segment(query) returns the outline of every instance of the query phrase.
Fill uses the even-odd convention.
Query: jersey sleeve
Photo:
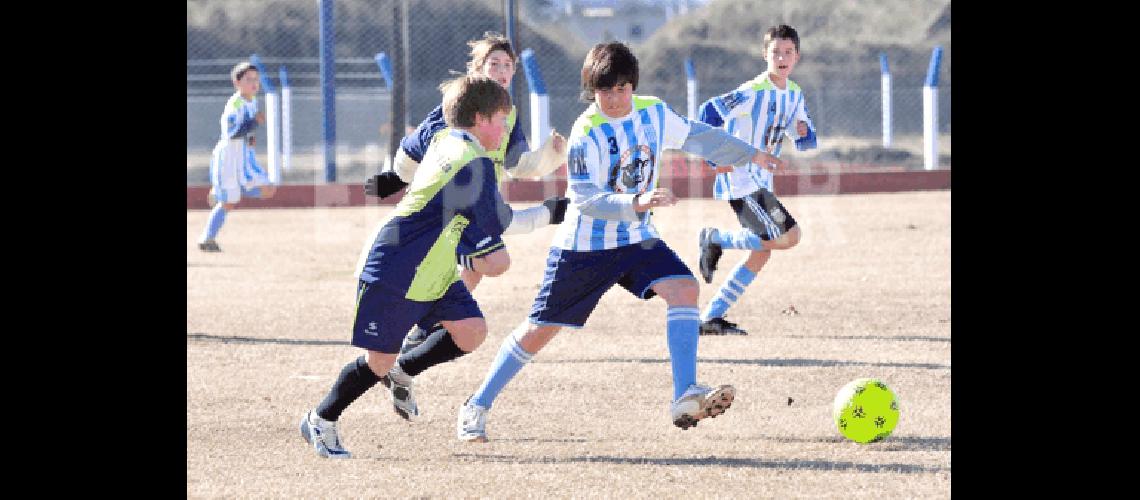
[[[504,169],[510,171],[516,167],[522,154],[529,151],[529,145],[527,140],[522,131],[521,120],[516,119],[508,140],[507,147],[504,157]]]
[[[226,127],[226,136],[231,139],[239,138],[246,135],[255,130],[258,124],[256,120],[256,116],[257,110],[256,105],[243,106],[240,99],[235,101],[231,100],[228,104],[224,116]]]
[[[418,163],[421,162],[435,134],[440,130],[446,128],[446,123],[442,114],[442,105],[435,108],[419,125],[412,133],[402,138],[400,142],[400,146],[404,151],[407,157]]]
[[[788,128],[787,132],[794,140],[795,146],[798,151],[802,151],[816,148],[818,144],[815,127],[808,113],[806,99],[801,98],[796,110],[795,121],[803,121],[807,124],[808,134],[803,137],[799,137],[796,131],[796,124],[794,123]]]
[[[488,157],[477,157],[462,167],[444,188],[445,220],[450,220],[449,212],[463,214],[477,228],[475,232],[488,236],[500,236],[510,224],[513,215],[511,207],[504,202],[498,188],[494,164]]]

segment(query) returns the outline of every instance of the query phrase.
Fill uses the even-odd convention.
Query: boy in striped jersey
[[[672,206],[676,200],[670,190],[657,186],[660,175],[658,161],[663,149],[680,149],[725,164],[758,163],[782,168],[780,160],[714,127],[685,119],[657,98],[633,95],[638,83],[638,61],[625,45],[615,42],[593,46],[585,60],[582,72],[582,99],[593,103],[575,122],[569,141],[568,163],[570,208],[552,243],[542,286],[528,318],[507,336],[480,387],[460,408],[456,429],[460,441],[486,441],[486,416],[499,392],[562,327],[581,328],[605,292],[617,284],[644,301],[658,294],[667,302],[666,335],[671,360],[673,387],[670,410],[671,422],[683,429],[696,425],[700,419],[717,416],[731,406],[736,390],[728,384],[713,388],[695,383],[698,339],[698,285],[691,271],[661,239],[652,222],[652,208]]]
[[[486,338],[486,324],[478,305],[458,277],[454,260],[458,245],[500,235],[511,222],[512,212],[499,193],[494,164],[486,153],[499,147],[511,101],[506,89],[484,76],[464,76],[444,84],[443,113],[451,129],[433,143],[424,157],[422,168],[409,187],[409,192],[386,219],[380,223],[363,248],[356,268],[359,280],[352,344],[366,350],[365,354],[347,364],[324,399],[303,417],[300,426],[301,434],[320,456],[328,458],[350,458],[337,433],[337,421],[344,410],[390,371],[404,337],[413,324],[431,325],[439,321],[454,337],[456,343],[470,352]]]
[[[404,339],[400,357],[389,373],[380,380],[387,388],[394,412],[410,421],[419,415],[413,385],[415,377],[432,366],[457,359],[467,354],[440,324],[425,328],[415,325]],[[496,149],[488,151],[488,156],[495,164],[496,179],[500,181],[506,176],[513,178],[538,177],[557,170],[565,161],[565,139],[555,131],[547,142],[537,151],[531,152],[517,120],[517,110],[512,104],[501,143]],[[414,132],[403,138],[394,162],[394,170],[383,172],[369,180],[365,186],[366,194],[383,198],[399,191],[413,181],[421,161],[433,140],[448,131],[441,104],[429,114]],[[471,50],[467,70],[468,75],[484,75],[508,89],[514,76],[517,58],[508,39],[494,32],[486,32],[483,38],[467,42]],[[478,242],[473,248],[460,244],[458,259],[463,268],[460,275],[468,290],[473,292],[483,276],[497,277],[508,271],[510,261],[501,238],[495,236]],[[564,197],[553,197],[534,207],[515,211],[511,225],[504,234],[524,234],[550,224],[559,224],[563,219],[568,200]]]
[[[269,184],[268,175],[256,162],[254,153],[255,140],[254,131],[258,124],[264,123],[264,117],[257,107],[256,95],[260,86],[258,70],[249,62],[241,62],[231,70],[230,75],[236,92],[228,99],[220,119],[221,136],[213,151],[210,168],[211,188],[209,196],[213,208],[198,243],[199,249],[208,252],[221,252],[215,238],[225,221],[227,211],[234,209],[243,195],[265,198],[273,196],[276,187]]]
[[[748,164],[731,169],[717,169],[714,186],[714,197],[729,202],[743,228],[734,230],[705,227],[699,234],[699,269],[706,283],[710,283],[723,249],[745,249],[751,251],[721,286],[701,315],[701,335],[748,334],[725,317],[728,308],[733,305],[769,259],[772,250],[784,250],[795,246],[801,238],[800,227],[775,196],[772,173],[755,164]],[[796,30],[785,24],[768,29],[764,36],[764,51],[768,69],[756,78],[743,84],[732,92],[710,99],[701,105],[699,119],[712,126],[724,128],[727,132],[776,156],[780,155],[785,134],[793,138],[796,149],[801,151],[817,147],[815,128],[808,114],[802,90],[789,76],[799,59],[800,42]]]

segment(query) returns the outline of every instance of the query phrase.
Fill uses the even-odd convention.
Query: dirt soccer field
[[[375,386],[344,413],[339,427],[352,461],[320,459],[299,435],[299,418],[322,399],[344,365],[362,352],[349,345],[356,282],[352,274],[364,240],[392,207],[238,210],[230,213],[218,238],[223,253],[201,253],[195,243],[209,212],[187,210],[187,496],[193,498],[240,497],[576,497],[947,498],[951,491],[951,193],[939,191],[886,194],[787,197],[782,201],[805,231],[799,247],[776,253],[727,316],[751,335],[700,338],[698,380],[707,384],[734,384],[739,395],[727,413],[682,432],[668,418],[671,382],[665,331],[665,303],[658,298],[643,303],[618,286],[609,291],[582,330],[564,329],[502,392],[488,418],[489,444],[462,443],[455,438],[456,409],[479,384],[505,335],[528,315],[555,228],[505,238],[514,264],[502,278],[485,278],[475,293],[491,329],[486,342],[474,354],[429,370],[417,379],[421,418],[410,424],[393,413],[383,386]],[[879,377],[897,393],[902,417],[893,435],[883,442],[863,446],[841,438],[831,420],[831,402],[841,385],[858,377]],[[658,209],[654,219],[663,237],[696,273],[698,233],[703,226],[737,227],[727,202],[688,199],[673,207]],[[745,252],[727,250],[712,285],[701,283],[701,309]]]

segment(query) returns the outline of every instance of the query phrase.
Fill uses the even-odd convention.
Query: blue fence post
[[[336,160],[335,81],[335,32],[333,22],[333,0],[319,0],[319,25],[320,81],[322,89],[323,144],[325,165],[325,182],[330,183],[336,182]]]

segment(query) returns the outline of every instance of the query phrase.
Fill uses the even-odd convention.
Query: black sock
[[[348,363],[342,370],[338,378],[329,392],[316,409],[317,415],[326,420],[334,421],[338,420],[342,412],[353,402],[378,382],[380,378],[368,366],[366,356],[362,355],[354,361]]]
[[[441,327],[433,331],[423,343],[398,357],[397,361],[405,373],[413,377],[418,375],[432,366],[454,360],[467,354],[456,345],[450,332]]]

